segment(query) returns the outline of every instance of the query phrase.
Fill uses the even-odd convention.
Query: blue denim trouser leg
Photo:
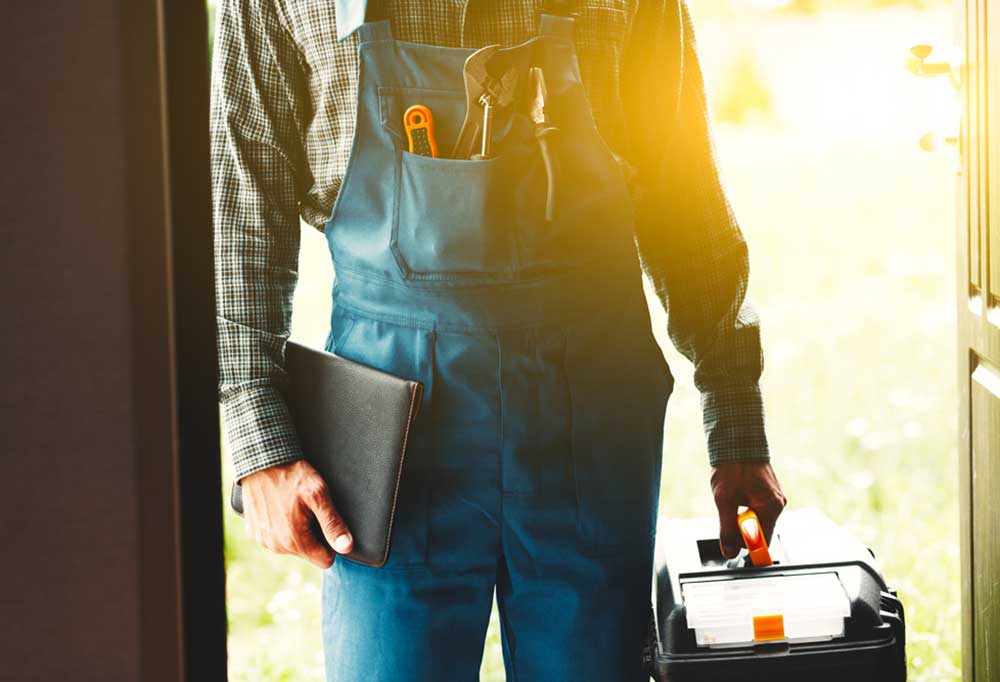
[[[346,313],[335,313],[332,337],[342,355],[424,381],[430,396],[407,455],[389,561],[384,568],[371,568],[340,558],[325,574],[322,603],[328,682],[477,680],[495,588],[500,610],[508,679],[522,681],[641,681],[641,644],[649,613],[654,511],[658,492],[662,418],[669,387],[645,336],[634,331],[646,312],[631,304],[588,318],[586,324],[485,331],[428,329]],[[610,344],[623,354],[602,354],[596,345]]]

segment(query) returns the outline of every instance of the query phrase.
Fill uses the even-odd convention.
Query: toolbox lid
[[[845,620],[851,613],[850,601],[836,571],[791,575],[756,575],[684,582],[681,589],[689,628],[694,629],[697,645],[710,647],[743,646],[754,643],[821,641],[843,636]]]

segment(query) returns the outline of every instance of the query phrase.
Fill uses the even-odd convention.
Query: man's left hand
[[[720,527],[720,543],[723,555],[727,558],[735,557],[743,545],[737,522],[738,507],[742,505],[754,509],[761,523],[766,539],[770,543],[776,521],[787,503],[779,482],[769,462],[751,462],[728,462],[712,468],[711,485],[719,515]]]

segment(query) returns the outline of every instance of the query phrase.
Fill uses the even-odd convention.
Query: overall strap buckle
[[[389,19],[376,21],[367,21],[359,26],[357,31],[360,43],[391,40],[394,38]]]
[[[393,35],[388,10],[384,0],[367,0],[365,4],[364,21],[358,28],[359,39],[360,43],[389,40],[393,40]]]
[[[573,42],[574,20],[580,14],[574,10],[575,4],[572,0],[544,0],[540,12],[540,34],[553,36],[568,41]]]
[[[576,5],[575,0],[542,0],[540,11],[541,13],[566,17],[574,17],[579,15],[579,12],[574,11]]]

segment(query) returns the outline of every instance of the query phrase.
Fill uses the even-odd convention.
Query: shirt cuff
[[[727,462],[769,461],[770,457],[764,425],[764,412],[762,396],[758,384],[743,384],[702,392],[701,397],[704,426],[710,463],[713,467]]]
[[[274,466],[303,459],[302,449],[284,398],[277,388],[268,386],[239,390],[222,402],[223,421],[234,464],[236,482],[254,472]]]

